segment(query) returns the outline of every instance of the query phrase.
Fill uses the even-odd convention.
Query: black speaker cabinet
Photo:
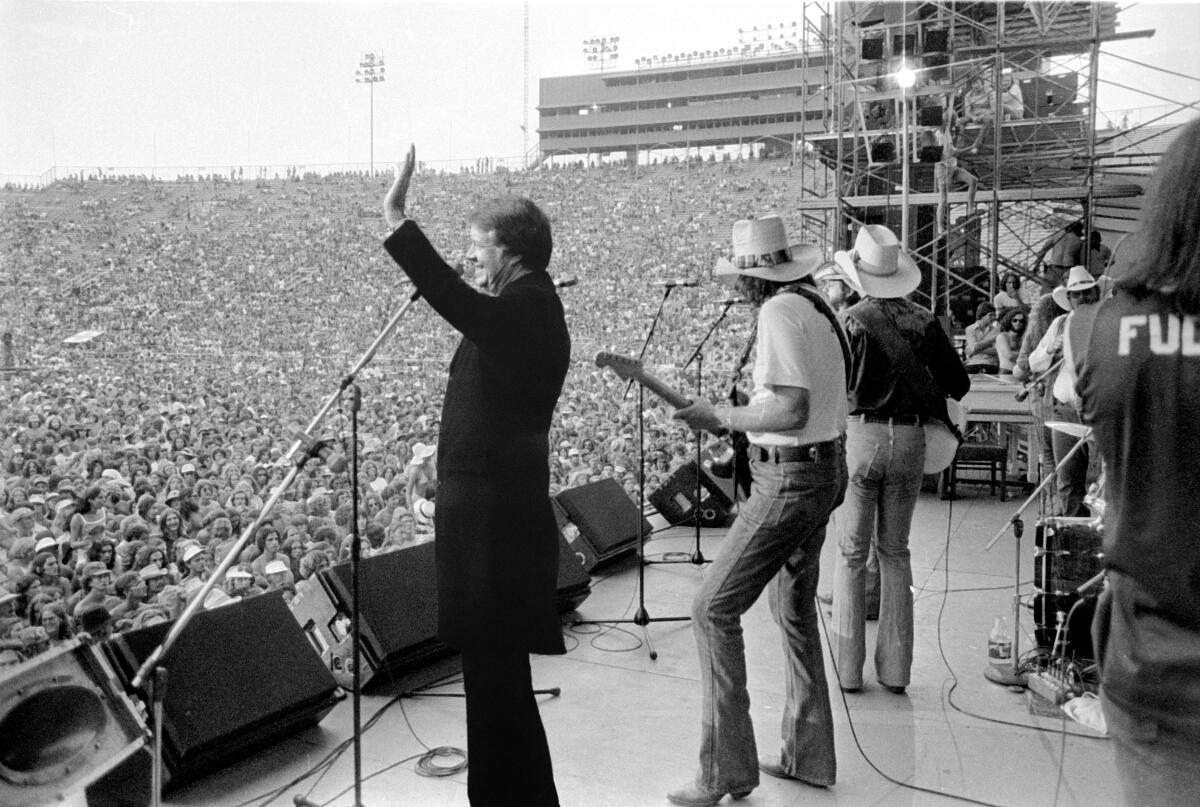
[[[590,585],[591,579],[585,564],[585,557],[573,550],[560,529],[559,534],[559,569],[557,591],[557,607],[560,614],[575,610],[590,594]]]
[[[698,513],[701,525],[707,527],[720,527],[728,524],[733,502],[721,485],[702,469],[699,475],[700,499],[697,507],[697,464],[693,461],[689,464],[681,466],[656,490],[649,495],[649,500],[663,517],[672,525],[693,524]]]
[[[425,542],[363,560],[359,569],[361,602],[360,609],[362,641],[358,663],[362,665],[360,675],[364,687],[401,677],[454,655],[454,651],[437,640],[437,593],[434,542]],[[330,632],[336,642],[332,656],[333,674],[347,689],[352,681],[354,657],[350,644],[350,616],[353,602],[351,564],[343,563],[321,572],[319,579],[330,599],[336,618]]]
[[[15,807],[79,802],[78,794],[83,793],[89,806],[140,807],[149,803],[150,760],[146,727],[133,703],[125,694],[111,669],[97,648],[75,642],[47,652],[0,674],[0,805]],[[121,777],[120,787],[114,787],[110,776],[130,764],[135,769]]]
[[[318,722],[341,700],[335,681],[313,652],[286,604],[278,594],[269,593],[198,613],[160,662],[167,674],[163,727],[165,777],[172,787]],[[105,642],[105,648],[127,690],[142,663],[161,643],[171,626],[164,623],[120,634]]]
[[[636,551],[639,535],[648,536],[651,530],[649,522],[638,512],[638,508],[617,481],[611,478],[601,480],[560,492],[554,500],[560,505],[568,520],[578,531],[577,537],[572,530],[567,530],[568,540],[573,551],[583,555],[585,568],[589,571],[598,565],[607,562],[628,552]]]
[[[926,53],[922,58],[923,64],[926,69],[926,76],[929,81],[937,81],[944,80],[949,78],[949,73],[948,66],[950,58],[948,54],[944,53]]]
[[[319,657],[341,687],[352,689],[354,665],[359,664],[363,688],[399,678],[406,678],[429,665],[455,655],[452,650],[437,640],[435,544],[428,542],[361,560],[360,575],[362,647],[357,655],[353,652],[351,630],[352,584],[350,563],[323,570],[318,577],[321,586],[304,586],[292,603],[292,614]],[[560,533],[558,604],[560,612],[572,611],[590,595],[590,578],[580,557],[569,548]]]
[[[949,31],[946,29],[938,29],[926,28],[923,34],[923,51],[926,55],[931,54],[941,54],[948,52],[949,42]]]
[[[939,127],[943,125],[944,119],[944,110],[942,106],[938,105],[931,105],[918,108],[918,125],[922,126]]]
[[[875,61],[884,59],[884,39],[880,37],[864,38],[861,42],[861,58],[865,61]]]
[[[892,39],[892,56],[895,57],[916,55],[916,34],[895,34]]]

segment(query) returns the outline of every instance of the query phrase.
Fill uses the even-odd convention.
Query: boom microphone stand
[[[689,561],[697,566],[711,561],[705,559],[701,550],[701,514],[700,505],[702,498],[703,476],[701,434],[698,430],[695,435],[696,445],[696,472],[695,505],[693,514],[694,530],[694,550]],[[698,400],[702,393],[702,383],[703,349],[726,317],[733,305],[742,301],[737,298],[730,298],[723,301],[720,314],[710,327],[682,368],[684,371],[695,361],[697,366],[696,377],[696,395]]]
[[[154,699],[163,699],[166,677],[160,663],[182,634],[191,620],[202,607],[207,596],[239,557],[243,549],[271,513],[309,460],[315,457],[323,458],[332,470],[339,473],[344,467],[344,460],[327,439],[314,440],[311,436],[342,395],[354,382],[357,375],[371,360],[382,344],[391,334],[420,294],[414,291],[376,338],[354,367],[327,399],[304,431],[294,435],[295,440],[284,459],[293,465],[287,474],[272,491],[259,514],[245,530],[190,601],[161,644],[144,661],[130,685],[139,690],[152,674],[159,685],[154,688]],[[355,806],[361,807],[361,769],[360,681],[357,662],[353,681],[355,769]],[[358,541],[356,531],[352,555],[355,597],[352,607],[353,647],[360,645],[360,629],[357,578]],[[154,727],[156,747],[160,747],[162,726],[157,719]],[[161,792],[156,788],[151,801],[157,807],[161,800]],[[154,782],[162,783],[161,770],[155,770]],[[161,759],[156,759],[154,765],[161,766]],[[358,480],[352,479],[353,490]]]
[[[637,512],[638,582],[639,606],[632,619],[587,620],[575,620],[572,625],[587,624],[634,624],[641,628],[651,661],[658,658],[646,627],[652,622],[689,621],[689,616],[651,618],[645,605],[645,566],[651,563],[672,563],[689,561],[647,561],[645,555],[644,513],[646,500],[645,487],[646,465],[644,427],[644,388],[639,383],[637,411],[639,458],[638,488],[639,496]],[[648,330],[638,358],[643,359],[662,315],[666,301],[676,286],[695,286],[695,281],[670,281],[665,284],[664,293]],[[635,381],[631,380],[626,390],[626,395]]]

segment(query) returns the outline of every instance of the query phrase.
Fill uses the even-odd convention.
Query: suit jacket
[[[436,561],[438,577],[439,639],[464,651],[521,649],[542,653],[563,653],[564,649],[556,606],[559,540],[549,496],[549,427],[570,361],[570,342],[561,302],[546,272],[533,272],[509,283],[496,297],[476,291],[442,260],[414,221],[403,223],[385,242],[386,250],[408,275],[429,304],[463,336],[450,365],[438,444],[438,485],[435,503]]]

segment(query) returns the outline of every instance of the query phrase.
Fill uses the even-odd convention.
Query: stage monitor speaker
[[[556,498],[569,520],[578,530],[578,536],[571,544],[572,549],[584,555],[586,570],[591,571],[595,566],[607,562],[628,552],[636,551],[639,535],[648,536],[652,527],[618,482],[610,477],[600,480],[560,492]]]
[[[590,585],[591,579],[587,569],[585,556],[574,551],[560,528],[558,537],[559,541],[559,569],[557,591],[557,607],[560,614],[567,613],[578,608],[590,594]]]
[[[649,495],[649,500],[663,517],[672,525],[692,525],[698,511],[701,527],[719,527],[728,525],[733,502],[722,486],[705,471],[701,471],[699,479],[701,491],[701,498],[697,509],[697,464],[693,461],[688,464],[681,466],[656,490]]]
[[[437,592],[434,542],[428,541],[362,560],[359,569],[361,601],[360,610],[362,639],[359,661],[364,688],[400,678],[454,655],[454,651],[437,640]],[[335,648],[332,658],[334,676],[348,688],[352,679],[354,659],[350,644],[350,617],[353,602],[351,564],[343,563],[321,572],[319,578],[332,603],[336,616],[332,629]]]
[[[884,59],[884,39],[880,37],[864,38],[861,43],[861,58],[865,61],[875,61]]]
[[[363,645],[358,656],[363,688],[392,679],[409,678],[423,667],[453,656],[453,651],[437,640],[435,546],[430,541],[360,561],[360,582],[363,604],[361,613]],[[292,613],[320,659],[342,688],[352,689],[355,659],[351,638],[351,567],[347,563],[320,572],[320,586],[304,587],[292,602]],[[590,595],[590,579],[580,557],[572,551],[560,534],[559,570],[557,600],[560,613],[573,610]]]
[[[335,681],[312,651],[286,604],[278,593],[268,593],[198,613],[160,662],[167,674],[164,703],[163,736],[164,777],[174,786],[320,721],[341,699]],[[143,661],[161,644],[171,625],[163,623],[113,636],[104,646],[127,690]]]
[[[150,761],[148,733],[134,703],[125,694],[114,673],[97,648],[76,642],[51,650],[0,673],[0,805],[15,807],[55,804],[81,804],[80,794],[90,807],[143,807],[150,801]]]

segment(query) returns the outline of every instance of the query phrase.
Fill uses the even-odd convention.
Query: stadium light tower
[[[385,81],[385,65],[382,53],[367,52],[363,55],[355,74],[355,83],[369,84],[370,94],[370,174],[374,177],[373,144],[374,129],[373,124],[373,84]]]
[[[619,36],[600,36],[583,40],[583,51],[588,61],[597,65],[602,74],[606,64],[610,65],[619,58]]]

